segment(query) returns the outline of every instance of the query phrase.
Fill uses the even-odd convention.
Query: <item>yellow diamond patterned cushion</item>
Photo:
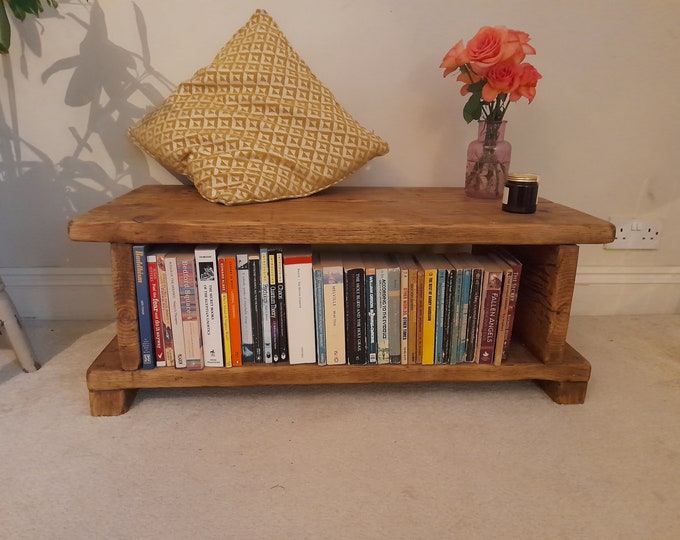
[[[345,111],[294,50],[271,17],[264,10],[258,10],[221,50],[211,64],[195,73],[191,79],[179,85],[163,104],[130,128],[129,135],[137,145],[170,170],[188,176],[202,196],[210,201],[231,204],[269,201],[310,195],[339,182],[374,158],[388,152],[387,142],[363,127]]]

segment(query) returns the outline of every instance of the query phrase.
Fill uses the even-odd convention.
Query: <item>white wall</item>
[[[179,180],[140,153],[126,138],[126,128],[207,62],[258,7],[268,10],[296,49],[351,114],[390,142],[391,153],[375,160],[346,183],[369,185],[462,186],[465,151],[477,128],[462,121],[463,98],[453,78],[443,79],[438,67],[443,55],[458,39],[468,40],[480,26],[501,24],[529,32],[538,54],[530,60],[543,75],[534,103],[511,104],[506,135],[513,145],[513,169],[539,172],[542,196],[603,218],[616,215],[660,218],[665,236],[656,251],[608,251],[599,246],[582,246],[574,313],[680,312],[680,174],[676,165],[680,103],[677,97],[680,2],[668,0],[575,0],[559,3],[540,0],[478,0],[474,2],[383,0],[194,0],[128,0],[61,1],[58,11],[47,10],[41,18],[15,24],[11,52],[1,60],[0,103],[0,272],[24,317],[106,316],[110,311],[107,246],[71,242],[67,235],[67,220],[137,186],[152,182],[175,183]],[[70,290],[82,308],[64,308],[62,296]]]

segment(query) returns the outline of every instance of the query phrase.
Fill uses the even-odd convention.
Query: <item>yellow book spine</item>
[[[422,364],[434,364],[435,350],[436,295],[437,279],[437,269],[426,269],[424,273],[425,280],[424,285],[423,320],[423,351]]]

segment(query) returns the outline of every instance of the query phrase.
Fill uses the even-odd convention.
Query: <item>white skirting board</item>
[[[612,315],[675,314],[680,313],[680,266],[637,267],[605,266],[585,266],[578,268],[571,314],[576,315]]]
[[[111,269],[107,268],[53,268],[0,268],[0,273],[5,283],[6,288],[21,318],[44,320],[115,320],[115,311],[113,303]]]
[[[109,268],[0,268],[0,273],[6,285],[6,289],[22,318],[45,320],[111,320],[116,317],[112,299],[111,272]],[[680,266],[648,267],[621,267],[585,266],[578,269],[572,308],[572,315],[680,314]]]

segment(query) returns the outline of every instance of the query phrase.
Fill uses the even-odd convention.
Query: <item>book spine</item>
[[[435,354],[435,338],[436,316],[437,275],[437,269],[429,268],[424,270],[424,285],[423,324],[423,347],[422,364],[429,365],[434,364]]]
[[[193,253],[178,257],[178,277],[181,303],[182,325],[183,330],[187,370],[199,370],[204,367],[202,345],[202,336],[198,302],[197,279],[195,268],[195,258]]]
[[[174,350],[175,363],[175,367],[179,369],[187,368],[184,340],[184,334],[182,322],[181,302],[177,266],[177,257],[173,255],[166,257],[166,266],[168,286],[168,292]]]
[[[399,267],[390,267],[388,270],[388,304],[389,360],[391,364],[401,364],[402,342],[402,319],[401,288],[401,271]]]
[[[437,283],[437,296],[436,302],[437,308],[436,312],[435,335],[435,364],[441,364],[445,363],[444,346],[445,339],[444,335],[446,314],[446,298],[449,272],[444,269],[439,269],[437,273],[438,274]]]
[[[454,324],[455,314],[456,288],[456,270],[452,268],[448,271],[447,277],[445,298],[444,307],[444,326],[443,343],[442,347],[443,351],[443,363],[448,364],[456,362],[451,360],[452,356],[452,341],[455,340],[455,328]]]
[[[271,324],[270,299],[269,265],[267,248],[263,246],[259,249],[260,261],[259,267],[260,273],[260,291],[259,298],[261,303],[260,316],[260,322],[262,341],[262,346],[265,363],[273,363]]]
[[[259,254],[254,254],[249,256],[248,263],[251,295],[250,298],[251,302],[250,309],[252,320],[253,341],[254,363],[264,363],[264,353],[262,329],[262,302],[261,297],[262,293],[260,263],[260,259]]]
[[[409,306],[408,321],[409,330],[408,339],[408,364],[417,364],[417,345],[420,340],[418,332],[418,276],[419,272],[416,268],[412,268],[409,272],[408,283],[409,290],[408,295]]]
[[[401,340],[400,363],[405,364],[409,363],[409,279],[409,270],[405,268],[400,270],[400,285],[401,283],[400,294],[401,320]]]
[[[313,279],[314,301],[316,349],[317,361],[319,365],[326,365],[327,361],[326,346],[325,302],[324,295],[323,270],[318,261],[318,254],[313,255]]]
[[[147,259],[147,247],[144,245],[134,245],[133,250],[137,306],[141,356],[141,364],[143,369],[151,369],[155,367],[155,357],[150,306]]]
[[[343,268],[342,265],[323,266],[324,288],[324,297],[326,332],[327,365],[331,365],[346,364],[344,301]]]
[[[227,299],[229,330],[229,335],[231,343],[230,352],[232,366],[242,366],[242,350],[239,291],[238,274],[235,256],[231,255],[226,262],[226,273]]]
[[[460,337],[461,326],[462,304],[461,299],[462,293],[463,269],[457,268],[451,271],[456,274],[453,283],[454,292],[451,301],[451,308],[452,312],[450,333],[449,346],[449,363],[457,363],[459,360],[458,356]]]
[[[198,246],[195,250],[195,266],[197,282],[197,289],[199,316],[203,347],[203,362],[206,367],[225,367],[225,348],[230,348],[230,339],[223,340],[217,261],[216,246]],[[225,325],[228,329],[228,319]]]
[[[510,266],[503,266],[503,271],[501,295],[498,322],[497,335],[495,345],[493,361],[493,365],[501,365],[505,339],[506,338],[510,298],[513,272]]]
[[[147,255],[147,271],[148,275],[150,304],[152,319],[152,325],[154,341],[155,361],[156,367],[166,367],[165,348],[162,319],[160,289],[157,255],[153,254]]]
[[[423,364],[424,342],[424,328],[425,298],[425,272],[421,267],[418,271],[417,278],[416,315],[417,313],[416,322],[417,330],[416,353],[415,364]]]
[[[241,336],[241,355],[242,363],[254,363],[254,344],[251,307],[252,303],[251,296],[250,276],[248,255],[244,253],[240,253],[236,255],[236,267],[238,283],[238,300]]]
[[[482,364],[493,364],[494,359],[495,345],[497,335],[501,298],[502,272],[498,270],[489,270],[485,272],[486,283],[483,289],[483,297],[481,300],[480,326],[478,332],[478,345],[475,352],[475,362]]]
[[[289,361],[288,313],[285,291],[286,287],[286,283],[284,267],[284,256],[282,250],[276,250],[276,257],[277,295],[278,312],[279,358],[281,362],[285,362]]]
[[[356,274],[355,270],[349,269],[344,269],[344,283],[345,323],[346,355],[348,363],[353,364],[359,363],[357,357],[358,353],[357,342],[357,328],[356,305],[354,293],[354,278]]]
[[[161,313],[164,349],[164,355],[167,367],[175,367],[174,345],[170,309],[168,287],[167,271],[165,259],[167,255],[163,252],[157,253],[157,264],[159,283],[159,291],[161,303]]]
[[[475,350],[477,339],[477,334],[479,319],[481,290],[483,274],[483,270],[475,267],[472,271],[472,276],[470,296],[468,312],[468,326],[466,336],[466,362],[474,362]]]
[[[457,363],[465,362],[466,361],[469,314],[470,297],[472,281],[472,270],[466,267],[463,271],[463,282],[461,290],[460,324],[461,326],[459,334]]]
[[[224,359],[224,363],[225,367],[233,367],[233,342],[231,334],[232,323],[229,305],[227,278],[227,257],[218,254],[217,260],[218,278],[218,283],[220,306],[222,325],[222,336]]]
[[[346,353],[349,364],[367,364],[366,338],[366,327],[365,320],[366,316],[365,293],[365,271],[359,268],[353,268],[345,271],[345,285],[346,327]]]
[[[280,337],[279,332],[280,326],[279,311],[277,278],[276,271],[277,267],[276,262],[276,253],[272,250],[267,251],[268,273],[269,314],[269,318],[271,339],[272,361],[277,363],[281,360],[280,355]]]
[[[378,352],[377,339],[377,286],[375,269],[371,268],[367,268],[365,272],[366,308],[366,327],[367,357],[368,364],[376,364]]]
[[[390,364],[389,331],[389,296],[388,271],[386,267],[376,269],[376,285],[377,299],[376,303],[377,317],[377,364]]]
[[[512,271],[512,278],[508,311],[508,319],[506,333],[504,337],[503,351],[502,356],[502,361],[507,359],[509,348],[511,341],[514,323],[516,308],[518,294],[521,278],[522,266],[521,262],[508,253],[505,253],[504,256],[507,262],[511,265]]]
[[[315,331],[315,305],[312,263],[312,256],[310,252],[298,254],[284,255],[283,265],[285,278],[285,285],[284,294],[288,322],[287,331],[288,357],[291,364],[317,363]]]

